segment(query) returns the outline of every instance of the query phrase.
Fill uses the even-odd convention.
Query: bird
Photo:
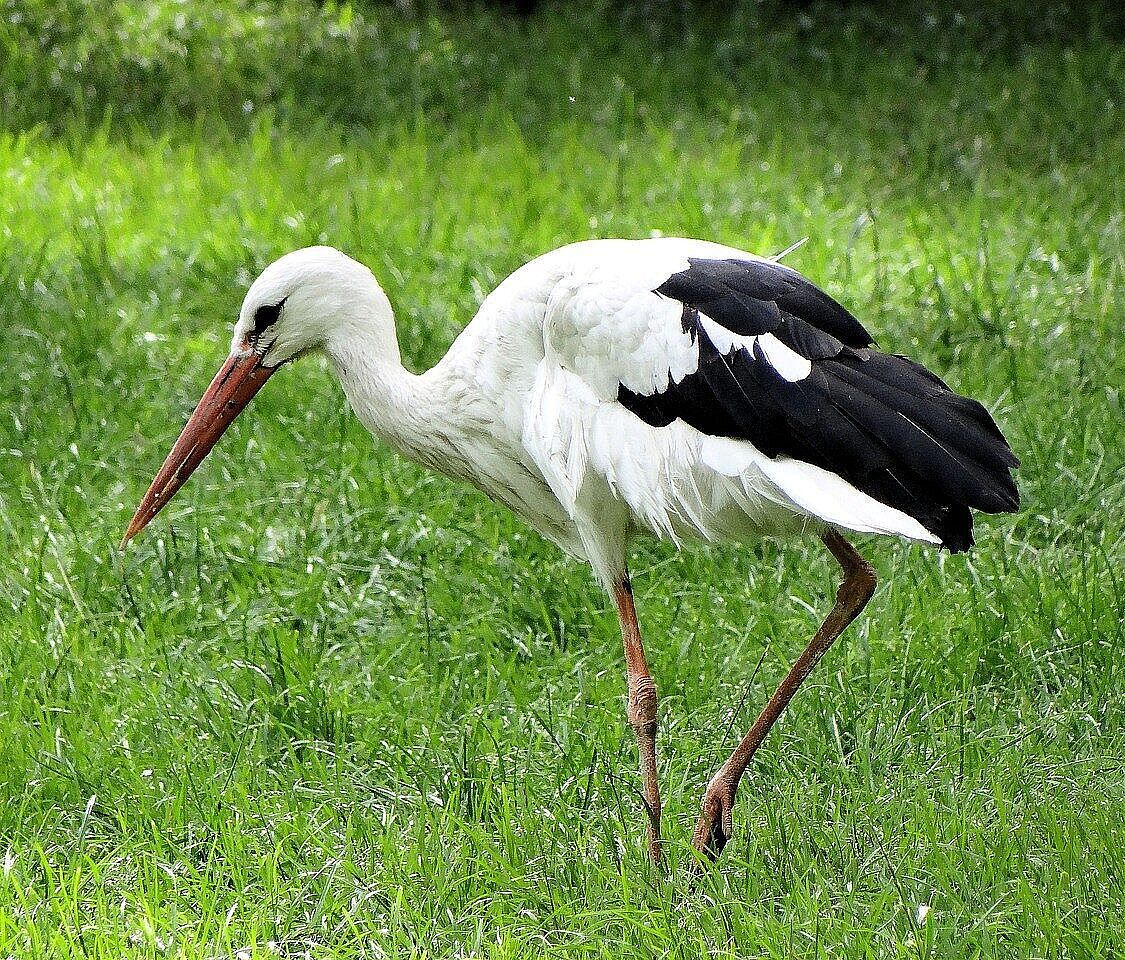
[[[482,491],[573,557],[585,561],[617,610],[624,649],[626,718],[636,740],[648,859],[662,865],[661,798],[657,764],[658,690],[647,663],[627,562],[636,539],[752,543],[762,540],[821,542],[840,567],[841,581],[831,610],[740,742],[705,787],[692,840],[695,869],[717,859],[734,833],[733,808],[740,781],[766,736],[815,665],[872,598],[876,572],[848,538],[875,534],[959,553],[973,546],[974,513],[1016,512],[1018,459],[987,409],[907,357],[883,351],[849,310],[777,257],[764,257],[706,240],[659,238],[581,240],[540,255],[518,268],[488,295],[441,360],[420,375],[403,365],[390,301],[369,268],[330,246],[314,246],[290,252],[268,266],[250,286],[235,323],[230,354],[199,401],[128,525],[122,548],[164,508],[247,404],[277,370],[308,353],[326,355],[354,412],[369,431],[403,456]]]

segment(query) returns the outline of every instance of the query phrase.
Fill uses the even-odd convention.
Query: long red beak
[[[131,521],[121,542],[122,548],[148,524],[167,504],[209,452],[232,422],[278,368],[263,366],[257,353],[229,357],[205,392],[153,481]]]

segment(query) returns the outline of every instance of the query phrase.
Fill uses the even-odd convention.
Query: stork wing
[[[941,379],[905,357],[880,353],[860,323],[841,305],[796,272],[780,264],[711,245],[687,241],[640,242],[616,264],[594,263],[583,283],[580,270],[564,304],[549,323],[559,363],[581,376],[603,400],[614,400],[654,428],[681,420],[707,435],[746,441],[768,458],[798,460],[830,472],[873,499],[913,517],[952,551],[967,549],[972,544],[971,508],[989,512],[1013,511],[1019,502],[1011,471],[1019,464],[987,410],[976,401],[954,394]]]

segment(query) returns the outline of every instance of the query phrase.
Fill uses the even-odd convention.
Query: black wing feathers
[[[781,325],[781,316],[787,313],[852,347],[866,347],[873,342],[868,333],[846,309],[795,271],[771,261],[708,260],[689,258],[690,269],[669,277],[655,292],[689,305],[738,334],[746,336],[776,332]]]
[[[767,456],[796,458],[832,471],[877,500],[914,517],[952,551],[965,550],[972,544],[972,509],[993,512],[1014,511],[1020,500],[1010,471],[1019,463],[983,405],[952,392],[941,379],[907,358],[877,352],[868,333],[846,309],[794,271],[773,262],[690,259],[690,268],[669,278],[655,292],[683,303],[683,327],[700,349],[698,370],[650,397],[620,387],[619,401],[648,423],[664,427],[678,418],[708,434],[746,439]],[[812,363],[808,375],[789,380],[772,365],[760,342],[722,355],[703,327],[700,314],[744,338],[769,334]]]

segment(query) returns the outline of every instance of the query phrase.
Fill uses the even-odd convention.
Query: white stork
[[[162,509],[266,380],[286,362],[313,351],[328,355],[356,416],[377,436],[411,459],[479,488],[571,555],[585,560],[616,603],[624,642],[630,722],[638,743],[650,858],[661,861],[660,800],[656,761],[657,689],[647,666],[627,571],[629,544],[639,534],[673,541],[819,537],[844,571],[835,605],[747,734],[706,788],[692,844],[704,857],[716,858],[732,834],[732,808],[738,784],[759,745],[815,664],[869,600],[877,583],[872,569],[841,533],[886,534],[962,552],[972,544],[973,511],[1010,512],[1020,502],[1011,472],[1019,463],[984,406],[951,391],[939,378],[905,357],[878,352],[867,332],[846,309],[790,268],[739,250],[700,240],[663,239],[581,241],[538,257],[500,283],[437,366],[417,376],[401,363],[392,307],[369,269],[335,249],[321,246],[291,252],[268,267],[246,294],[226,361],[191,416],[128,526],[123,546]]]

